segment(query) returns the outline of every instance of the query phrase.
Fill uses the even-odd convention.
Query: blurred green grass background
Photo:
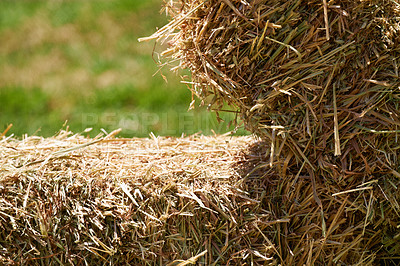
[[[12,127],[7,134],[52,136],[67,124],[70,130],[77,133],[82,132],[87,128],[93,128],[89,136],[97,135],[103,129],[108,132],[118,128],[124,129],[119,136],[134,137],[143,137],[149,134],[178,136],[184,134],[188,135],[200,132],[204,134],[223,133],[235,129],[227,123],[235,117],[231,112],[222,115],[223,123],[217,123],[216,116],[203,108],[187,111],[192,98],[191,93],[184,84],[180,83],[180,77],[166,69],[161,70],[169,82],[164,81],[152,56],[154,42],[138,43],[137,38],[151,35],[157,28],[163,26],[167,21],[166,15],[159,13],[162,5],[161,0],[11,0],[0,0],[0,134],[12,123]],[[245,130],[239,129],[238,134],[245,134]]]

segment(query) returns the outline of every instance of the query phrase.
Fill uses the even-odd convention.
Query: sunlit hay
[[[161,42],[168,42],[171,47],[160,55],[170,59],[168,63],[191,70],[193,93],[214,110],[220,111],[225,101],[240,113],[246,128],[272,143],[270,164],[282,173],[285,161],[289,166],[286,171],[296,174],[302,164],[305,171],[311,170],[317,176],[345,186],[355,178],[362,179],[372,175],[388,174],[399,167],[398,152],[400,82],[398,68],[400,64],[400,4],[393,0],[360,0],[336,1],[314,0],[305,1],[297,0],[282,1],[274,0],[241,1],[236,0],[183,0],[177,1],[167,1],[165,8],[171,18],[171,22],[159,30],[152,36],[141,40],[157,39]]]
[[[240,178],[231,166],[242,158],[241,152],[246,143],[252,142],[253,137],[233,137],[221,136],[213,137],[195,136],[184,138],[151,137],[147,139],[114,139],[115,132],[106,137],[90,139],[64,131],[53,138],[27,137],[22,140],[1,136],[0,141],[0,265],[163,265],[169,263],[187,261],[207,263],[223,256],[218,261],[225,262],[229,259],[221,249],[229,247],[228,254],[240,251],[240,247],[232,243],[242,235],[240,230],[228,231],[243,223],[238,211],[240,205],[255,204],[238,186]]]

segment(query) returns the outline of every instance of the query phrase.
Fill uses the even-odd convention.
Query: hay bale
[[[355,179],[362,179],[372,175],[399,174],[398,138],[400,122],[400,81],[398,68],[400,64],[400,4],[392,0],[338,0],[334,1],[316,0],[268,0],[250,1],[228,0],[183,0],[167,2],[166,9],[171,17],[171,22],[146,40],[155,38],[169,41],[170,48],[161,54],[179,63],[178,67],[190,69],[192,76],[192,90],[205,104],[209,104],[216,111],[220,110],[225,102],[233,106],[244,121],[246,128],[272,143],[270,163],[282,174],[297,174],[300,167],[326,180],[346,186]]]
[[[392,0],[287,0],[264,0],[250,1],[228,0],[183,0],[166,2],[166,10],[172,21],[145,40],[156,39],[171,46],[160,55],[167,59],[167,65],[176,63],[174,69],[185,68],[190,70],[192,79],[186,83],[192,84],[191,91],[206,105],[218,112],[227,103],[237,110],[247,128],[266,141],[255,145],[242,164],[243,190],[248,192],[251,199],[259,201],[265,216],[272,215],[274,222],[265,221],[253,226],[264,239],[256,239],[265,245],[262,253],[285,265],[397,265],[400,261],[399,229],[400,211],[398,186],[400,174],[399,147],[398,137],[400,122],[400,78],[398,68],[400,64],[400,4]],[[252,248],[259,251],[262,247],[249,240]],[[261,219],[257,208],[249,211]]]
[[[250,137],[214,137],[194,136],[183,138],[154,137],[147,139],[85,138],[66,131],[52,138],[30,137],[18,140],[9,137],[0,139],[0,265],[194,265],[363,265],[398,265],[400,252],[399,231],[400,193],[396,188],[399,184],[395,177],[372,180],[355,190],[337,194],[338,186],[319,183],[313,188],[309,176],[281,177],[269,168],[264,156],[269,146]],[[319,195],[324,210],[314,201],[314,193]]]
[[[224,136],[215,137],[157,138],[153,135],[148,139],[115,139],[110,136],[105,138],[88,139],[70,132],[62,132],[57,136],[47,139],[33,136],[20,140],[9,138],[0,138],[0,265],[106,265],[177,265],[184,261],[206,263],[213,260],[224,262],[231,258],[224,254],[239,251],[242,245],[234,245],[234,241],[240,242],[242,231],[234,229],[243,223],[237,210],[249,200],[245,192],[238,189],[235,184],[239,179],[231,165],[239,158],[242,147],[253,139],[249,137],[232,138]]]

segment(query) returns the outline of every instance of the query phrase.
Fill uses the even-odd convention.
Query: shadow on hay
[[[302,167],[302,162],[293,162],[284,158],[270,166],[270,145],[266,142],[261,141],[252,144],[243,151],[243,158],[232,166],[241,178],[241,188],[248,193],[249,198],[256,200],[258,204],[249,205],[247,215],[256,217],[248,228],[248,232],[253,230],[251,243],[257,243],[258,247],[264,246],[264,254],[275,261],[287,265],[400,265],[399,225],[400,221],[399,210],[400,195],[397,189],[399,181],[394,175],[371,176],[366,175],[349,183],[347,187],[335,182],[329,182],[321,177],[319,170],[312,172]]]

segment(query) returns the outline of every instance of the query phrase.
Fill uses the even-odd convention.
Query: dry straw
[[[192,71],[192,92],[218,111],[227,102],[237,108],[246,125],[266,141],[256,143],[253,137],[199,136],[180,138],[118,139],[115,131],[107,136],[90,139],[64,131],[52,138],[29,137],[19,140],[7,136],[6,131],[0,134],[0,263],[6,265],[261,265],[398,265],[400,261],[400,178],[398,157],[399,93],[399,5],[395,0],[315,1],[178,0],[168,2],[166,7],[173,20],[150,38],[170,40],[171,48],[163,53]]]
[[[383,265],[396,265],[400,259],[399,209],[398,177],[378,178],[361,183],[355,182],[346,191],[338,186],[318,182],[313,187],[310,176],[280,177],[270,168],[264,154],[270,150],[268,145],[249,136],[241,137],[218,136],[214,137],[194,136],[183,138],[152,137],[147,139],[117,139],[112,135],[102,138],[89,139],[63,131],[59,135],[47,139],[33,136],[19,140],[3,137],[0,141],[0,264],[5,265],[262,265]],[[315,195],[319,196],[319,205],[315,200]]]
[[[245,174],[251,198],[265,203],[266,213],[279,217],[272,224],[267,222],[258,231],[265,241],[261,244],[266,255],[275,254],[276,261],[285,265],[370,264],[397,265],[400,258],[399,240],[400,232],[399,178],[400,88],[400,5],[397,0],[253,0],[167,0],[164,8],[171,18],[171,22],[143,41],[155,39],[170,46],[161,55],[166,61],[163,65],[175,65],[173,69],[185,68],[191,71],[191,91],[206,105],[218,112],[226,103],[239,113],[246,127],[266,141],[263,146],[253,148],[262,150],[258,156],[247,158],[250,170]],[[258,242],[247,241],[258,247]]]
[[[243,206],[256,205],[257,201],[249,199],[248,194],[238,188],[239,177],[232,166],[241,156],[241,151],[245,144],[252,141],[252,137],[210,137],[164,138],[152,136],[148,139],[115,139],[112,134],[103,138],[88,139],[65,131],[52,138],[28,137],[18,141],[9,137],[0,139],[0,265],[186,265],[201,260],[205,265],[212,261],[226,262],[225,251],[221,250],[225,245],[229,252],[240,251],[241,246],[230,247],[241,237],[242,231],[234,229],[245,222],[238,211]],[[221,258],[216,260],[219,253]]]
[[[399,72],[400,60],[400,4],[395,0],[306,0],[256,0],[252,1],[226,0],[180,0],[166,2],[166,10],[171,17],[171,22],[149,37],[140,40],[155,39],[168,42],[171,47],[160,55],[171,59],[167,63],[178,62],[177,67],[190,69],[192,76],[192,92],[213,109],[219,111],[225,102],[232,105],[244,121],[247,128],[272,143],[271,164],[282,173],[287,156],[291,157],[288,170],[296,172],[304,161],[304,171],[313,171],[318,176],[337,183],[345,183],[350,179],[397,171],[399,164],[398,155],[400,84]]]

